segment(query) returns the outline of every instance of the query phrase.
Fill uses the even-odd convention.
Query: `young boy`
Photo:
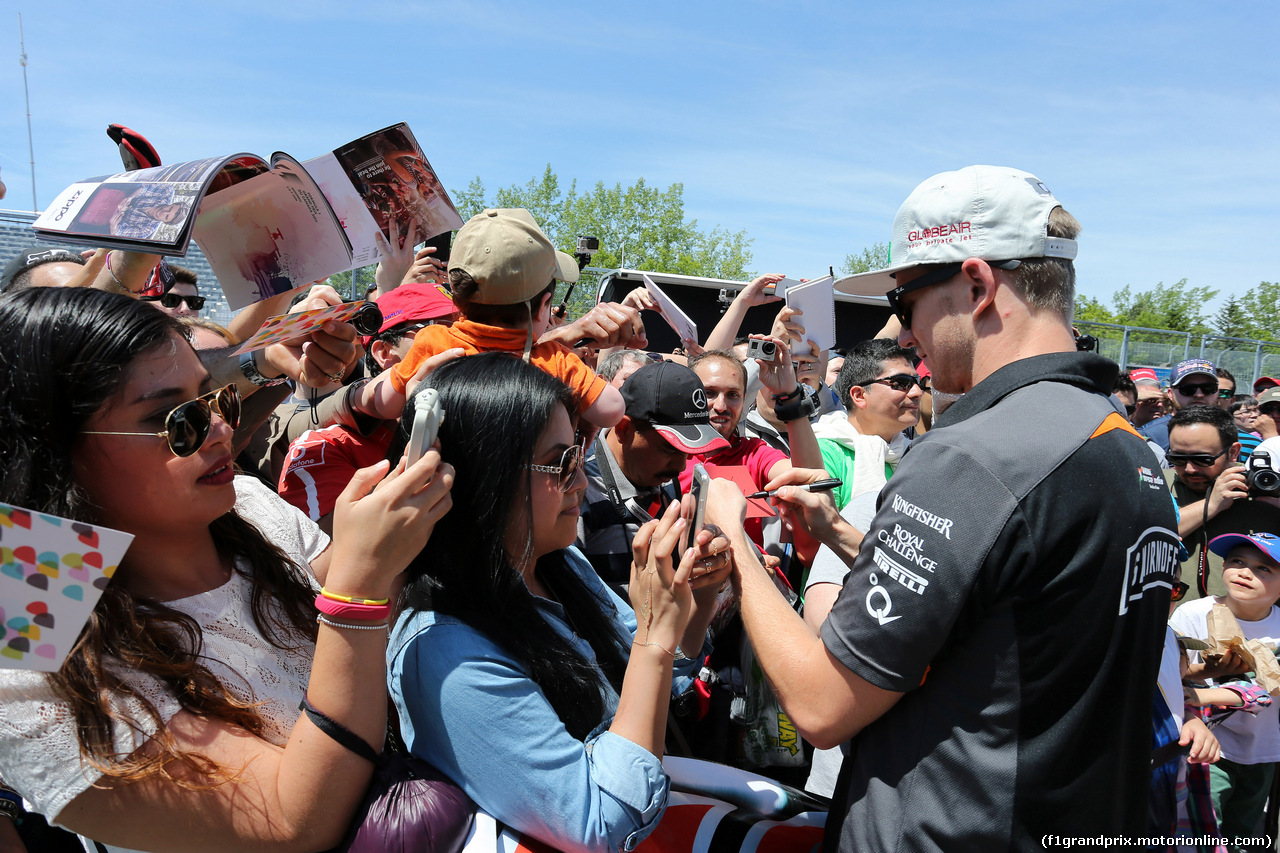
[[[1215,603],[1224,603],[1237,620],[1245,639],[1280,637],[1280,609],[1275,606],[1280,596],[1280,537],[1267,533],[1221,535],[1209,541],[1209,550],[1224,558],[1223,580],[1227,589],[1226,596],[1200,598],[1180,606],[1169,622],[1177,632],[1190,637],[1207,637],[1207,616]],[[1235,712],[1214,730],[1222,749],[1222,759],[1211,767],[1212,800],[1219,819],[1220,833],[1227,838],[1253,836],[1263,814],[1276,762],[1280,760],[1280,705],[1273,703],[1253,715]],[[1229,653],[1215,665],[1206,664],[1199,655],[1190,663],[1188,677],[1193,680],[1229,680],[1223,677],[1243,674],[1247,666],[1237,654]]]
[[[383,418],[399,417],[408,385],[428,358],[456,348],[469,355],[490,351],[510,351],[565,382],[573,392],[581,418],[598,427],[611,427],[620,420],[625,410],[621,393],[595,374],[569,347],[557,342],[535,343],[548,330],[556,280],[577,281],[577,264],[567,254],[557,251],[526,209],[488,209],[472,218],[457,233],[450,253],[449,270],[452,298],[462,317],[450,326],[432,325],[419,331],[408,354],[397,366],[368,386],[361,409],[376,411]]]

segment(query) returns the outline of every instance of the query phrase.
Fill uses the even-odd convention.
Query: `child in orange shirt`
[[[570,348],[559,342],[534,343],[548,328],[556,280],[575,282],[580,271],[569,255],[557,251],[526,209],[489,209],[470,219],[456,235],[450,256],[449,269],[452,297],[462,317],[450,326],[432,325],[419,331],[408,354],[398,365],[368,386],[373,405],[382,417],[398,417],[408,383],[426,360],[437,354],[459,347],[468,355],[489,351],[505,351],[523,355],[529,362],[564,381],[573,392],[580,416],[597,427],[613,427],[625,412],[621,393],[595,374]]]

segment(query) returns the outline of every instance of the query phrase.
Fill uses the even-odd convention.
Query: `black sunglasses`
[[[1198,383],[1184,382],[1174,387],[1178,392],[1184,396],[1189,397],[1194,396],[1197,392],[1207,396],[1216,396],[1219,392],[1219,386],[1217,382],[1207,383]]]
[[[904,306],[901,299],[905,294],[949,280],[961,271],[962,263],[953,263],[941,266],[931,270],[905,284],[900,285],[887,293],[886,298],[892,310],[898,317],[904,329],[911,329],[912,311]]]
[[[1215,455],[1201,454],[1192,454],[1166,453],[1166,459],[1172,467],[1180,467],[1191,463],[1195,464],[1198,468],[1206,468],[1211,466],[1228,451],[1228,448]]]
[[[551,466],[530,464],[528,468],[533,471],[558,475],[558,488],[560,492],[567,492],[571,486],[577,471],[582,462],[585,453],[583,445],[572,445],[563,452],[559,466]]]
[[[1235,388],[1223,388],[1219,387],[1218,396],[1221,399],[1228,399],[1235,395]]]
[[[158,297],[146,297],[143,301],[159,302],[165,309],[176,309],[184,300],[191,310],[198,311],[202,309],[205,303],[205,297],[184,295],[172,293],[166,293]]]
[[[103,435],[150,436],[165,438],[171,451],[178,457],[190,456],[200,449],[207,438],[212,425],[212,417],[215,412],[234,430],[239,425],[241,402],[239,391],[234,383],[177,406],[166,415],[164,432],[85,431],[85,434]]]
[[[900,392],[908,392],[913,386],[919,387],[923,390],[924,386],[918,376],[902,373],[866,381],[857,384],[863,387],[869,386],[871,384],[882,383],[887,385],[894,390]]]

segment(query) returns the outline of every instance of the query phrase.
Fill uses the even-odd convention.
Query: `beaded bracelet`
[[[331,592],[326,588],[321,588],[320,595],[330,600],[352,604],[365,605],[385,605],[389,604],[389,598],[373,599],[361,598],[343,595]]]
[[[315,598],[315,606],[322,614],[335,617],[353,619],[359,621],[387,620],[390,612],[389,604],[371,604],[351,603],[335,600],[320,594]]]
[[[317,615],[317,622],[336,629],[365,630],[386,630],[390,627],[387,621],[373,624],[352,624],[340,622],[335,622],[328,619],[322,613]]]

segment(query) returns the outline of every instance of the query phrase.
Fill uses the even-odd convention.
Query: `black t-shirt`
[[[843,851],[972,850],[1042,850],[1042,835],[1145,834],[1153,696],[1178,549],[1174,507],[1161,477],[1151,471],[1151,452],[1107,397],[1118,368],[1092,353],[1062,353],[1023,359],[991,375],[952,407],[908,453],[881,495],[879,511],[822,634],[826,646],[847,668],[877,686],[906,695],[854,739],[834,797],[827,847]]]

